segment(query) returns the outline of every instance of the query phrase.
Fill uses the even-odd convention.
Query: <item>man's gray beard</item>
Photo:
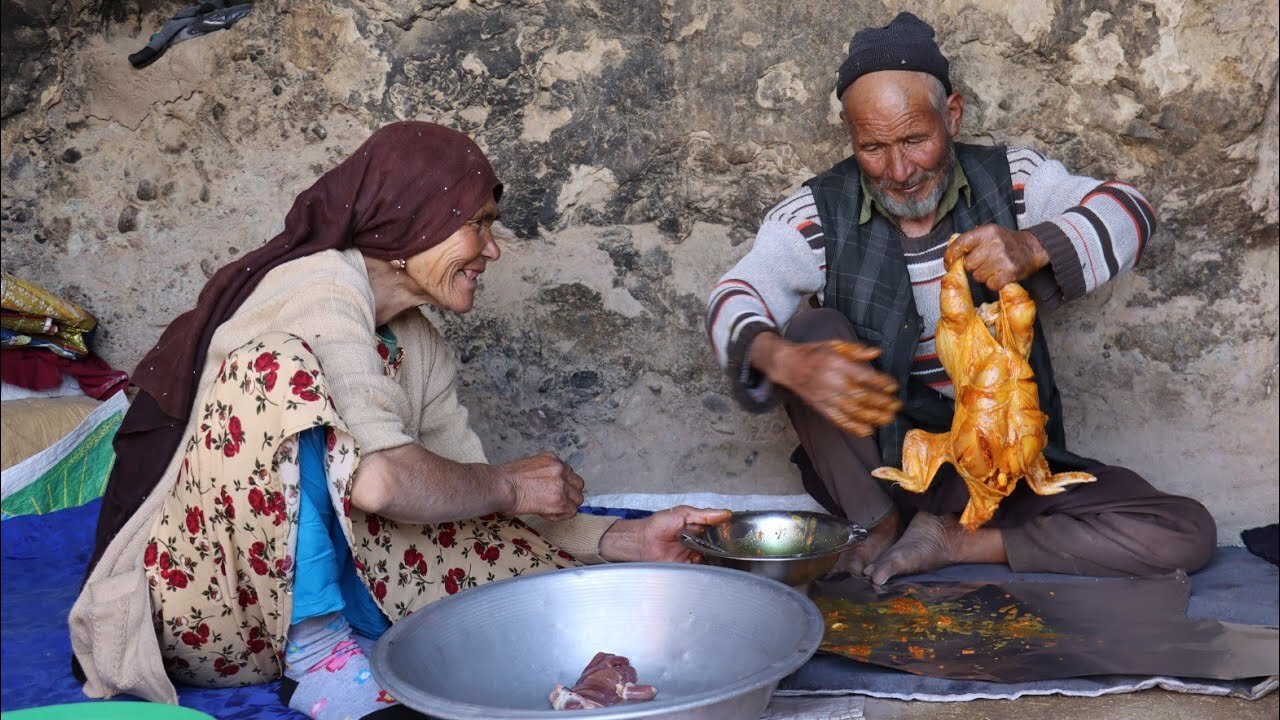
[[[868,187],[873,199],[894,218],[912,220],[928,217],[936,211],[949,185],[949,178],[957,160],[955,152],[954,143],[949,141],[946,164],[928,179],[932,180],[940,176],[942,180],[927,194],[921,197],[904,201],[897,200],[890,196],[880,187],[880,183],[869,181]]]

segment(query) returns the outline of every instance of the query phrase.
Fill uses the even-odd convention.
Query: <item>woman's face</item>
[[[500,252],[493,235],[492,226],[500,215],[496,201],[490,199],[475,215],[442,243],[406,259],[405,272],[409,280],[417,284],[433,306],[458,313],[466,313],[472,308],[479,275],[485,271],[487,262],[499,260]]]

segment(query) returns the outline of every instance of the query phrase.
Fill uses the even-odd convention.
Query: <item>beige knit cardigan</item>
[[[363,259],[357,250],[323,252],[283,264],[271,271],[232,317],[220,326],[211,340],[196,398],[204,397],[227,354],[267,332],[280,331],[300,336],[313,348],[340,414],[363,454],[414,443],[445,458],[464,463],[487,462],[481,442],[468,423],[468,412],[456,401],[456,365],[451,348],[421,312],[407,312],[389,324],[405,354],[397,378],[386,377],[376,346],[374,300]],[[174,488],[181,459],[179,452],[171,461],[158,485],[109,545],[71,610],[69,621],[73,650],[86,674],[85,694],[99,699],[126,692],[155,702],[177,703],[177,694],[163,667],[143,562],[144,550],[166,497]],[[546,539],[586,562],[599,562],[599,539],[616,519],[579,514],[573,520],[538,525]],[[186,434],[193,432],[199,415],[192,415]]]

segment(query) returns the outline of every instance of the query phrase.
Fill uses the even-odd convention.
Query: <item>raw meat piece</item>
[[[627,701],[647,701],[655,698],[656,690],[653,686],[636,684],[638,674],[625,657],[599,651],[588,664],[574,686],[568,688],[558,684],[551,692],[549,698],[554,709],[561,710],[591,709],[611,706]]]

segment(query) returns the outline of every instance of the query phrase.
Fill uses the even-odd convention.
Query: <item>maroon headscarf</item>
[[[366,256],[382,260],[404,259],[439,244],[469,220],[490,198],[499,199],[502,187],[481,149],[466,135],[440,125],[413,121],[391,124],[376,131],[354,154],[298,195],[286,219],[284,230],[265,245],[220,269],[204,287],[194,308],[173,321],[133,374],[133,383],[153,397],[165,415],[184,421],[190,411],[210,340],[219,326],[230,318],[268,272],[286,262],[325,250],[357,248]]]
[[[108,545],[158,483],[181,442],[212,337],[219,326],[232,316],[270,270],[284,263],[325,250],[355,248],[370,257],[388,261],[407,258],[442,242],[469,220],[490,198],[499,199],[502,187],[481,149],[466,135],[439,125],[421,122],[400,122],[380,128],[350,157],[298,195],[287,216],[284,231],[259,248],[220,269],[200,292],[195,308],[174,320],[135,370],[133,380],[140,390],[114,439],[116,461],[106,488],[86,580]]]

